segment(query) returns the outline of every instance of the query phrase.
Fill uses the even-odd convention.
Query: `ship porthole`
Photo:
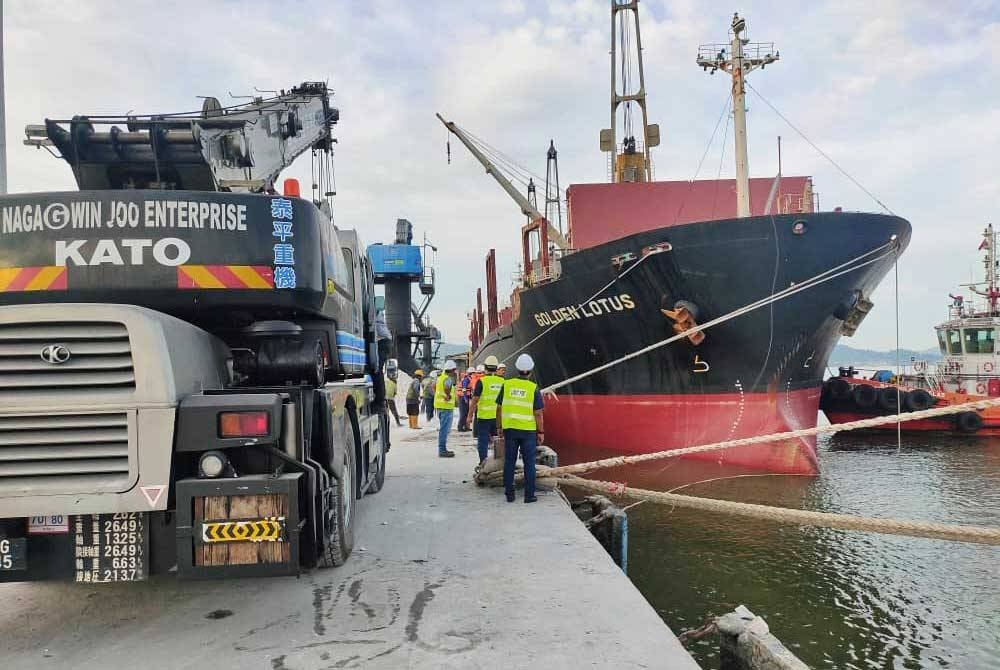
[[[796,235],[801,235],[805,233],[807,228],[806,222],[802,220],[798,220],[793,223],[792,228],[792,233]]]

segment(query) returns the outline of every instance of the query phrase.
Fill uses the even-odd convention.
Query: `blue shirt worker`
[[[538,443],[544,440],[543,412],[544,404],[538,386],[529,379],[535,363],[529,354],[521,354],[514,363],[519,376],[504,381],[497,400],[497,419],[503,431],[505,447],[503,479],[507,502],[514,502],[514,476],[517,457],[520,451],[524,472],[524,503],[532,503],[538,501],[535,493],[536,465],[535,461]]]
[[[476,428],[477,446],[480,464],[486,461],[489,451],[489,445],[491,437],[496,434],[496,420],[499,395],[505,379],[496,375],[498,360],[496,356],[491,355],[486,358],[484,365],[486,374],[477,381],[472,393],[470,412],[476,419]]]
[[[439,457],[446,458],[454,457],[455,453],[447,449],[447,440],[453,420],[454,410],[456,403],[457,385],[456,380],[457,374],[456,363],[452,360],[447,360],[444,366],[443,373],[439,375],[435,386],[434,399],[434,409],[438,412],[439,426],[438,445]]]

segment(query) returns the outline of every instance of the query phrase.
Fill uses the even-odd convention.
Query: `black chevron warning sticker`
[[[269,517],[265,519],[229,521],[211,521],[202,523],[202,542],[207,543],[230,542],[280,542],[284,540],[285,517]]]

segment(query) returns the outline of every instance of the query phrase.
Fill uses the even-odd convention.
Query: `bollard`
[[[810,670],[807,666],[786,648],[769,630],[767,623],[741,604],[734,611],[716,619],[720,648],[720,670]]]

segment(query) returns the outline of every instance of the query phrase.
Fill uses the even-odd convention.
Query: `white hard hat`
[[[448,372],[456,369],[457,365],[454,360],[449,359],[445,363],[443,368],[445,372]]]
[[[484,366],[489,366],[494,368],[498,366],[499,362],[495,355],[488,355],[484,362]]]
[[[531,372],[534,367],[534,362],[531,356],[527,354],[520,354],[515,363],[517,369],[522,372]]]
[[[479,373],[481,373],[485,372],[485,366],[482,364],[481,364],[477,366],[476,371]]]

